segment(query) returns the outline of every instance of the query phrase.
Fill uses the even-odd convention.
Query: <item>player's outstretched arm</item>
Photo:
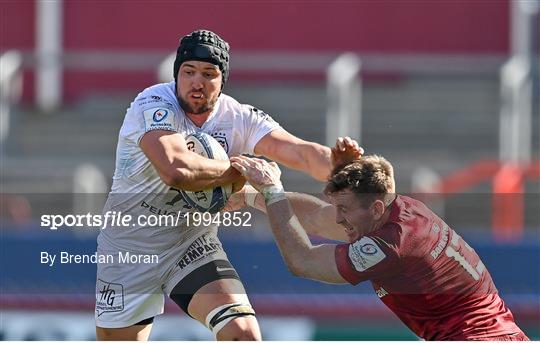
[[[267,212],[272,230],[276,241],[282,255],[290,271],[296,276],[330,283],[339,284],[347,283],[339,273],[337,267],[335,260],[335,244],[312,245],[307,235],[299,221],[292,211],[289,201],[285,199],[271,204],[267,205]]]
[[[334,206],[316,197],[311,195],[293,192],[286,192],[285,194],[298,218],[303,229],[310,235],[315,235],[332,240],[339,241],[347,241],[348,239],[343,227],[335,222],[336,214]],[[227,211],[235,211],[243,208],[247,205],[266,213],[266,207],[264,197],[250,185],[246,185],[241,191],[236,193],[231,196],[224,210]]]
[[[356,141],[348,137],[338,137],[336,141],[336,145],[331,149],[320,144],[303,140],[289,133],[283,129],[279,129],[271,132],[261,139],[255,147],[255,154],[264,156],[283,164],[288,167],[306,172],[314,178],[320,181],[327,181],[331,172],[335,167],[358,158],[363,154],[363,150]]]
[[[232,166],[238,169],[254,187],[265,195],[266,209],[274,236],[281,253],[290,271],[297,276],[332,283],[347,283],[338,272],[335,260],[335,244],[312,245],[305,231],[294,213],[290,204],[285,195],[279,179],[279,169],[274,162],[270,163],[259,159],[253,159],[243,156],[231,158]]]
[[[195,191],[239,181],[242,177],[238,171],[231,167],[229,161],[208,159],[190,151],[187,147],[184,139],[181,134],[169,131],[161,130],[154,130],[146,133],[140,141],[140,147],[155,168],[163,182],[172,187],[191,191]]]
[[[305,172],[314,178],[320,181],[326,181],[330,175],[331,169],[331,150],[327,147],[316,143],[303,140],[291,134],[283,129],[277,129],[264,136],[257,144],[254,150],[255,154],[269,158],[283,164],[287,167]]]

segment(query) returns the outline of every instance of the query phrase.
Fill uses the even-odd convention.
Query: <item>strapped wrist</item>
[[[283,187],[280,183],[279,185],[274,185],[263,188],[261,191],[264,197],[266,205],[269,205],[276,202],[286,199],[285,192]]]

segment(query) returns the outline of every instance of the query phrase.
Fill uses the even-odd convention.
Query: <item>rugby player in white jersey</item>
[[[281,163],[288,167],[306,172],[317,180],[326,181],[333,166],[331,150],[327,147],[297,138],[286,131],[268,115],[252,106],[242,104],[221,92],[229,74],[229,45],[212,31],[197,30],[181,39],[174,65],[174,82],[155,85],[144,90],[136,97],[127,111],[119,136],[112,188],[104,210],[135,216],[158,214],[172,214],[189,212],[190,208],[180,195],[178,189],[196,191],[220,185],[234,183],[236,191],[243,185],[244,179],[227,161],[209,160],[188,150],[185,141],[185,135],[200,131],[210,134],[220,142],[230,157],[246,153],[263,156]],[[217,227],[188,227],[184,218],[178,226],[164,226],[154,227],[131,225],[127,227],[112,227],[102,230],[98,238],[98,254],[112,254],[125,253],[158,255],[159,263],[128,263],[98,264],[96,291],[96,324],[97,338],[101,340],[148,340],[154,316],[163,313],[164,295],[168,296],[190,316],[207,326],[219,340],[261,340],[261,335],[256,318],[237,273],[229,262],[217,236]]]

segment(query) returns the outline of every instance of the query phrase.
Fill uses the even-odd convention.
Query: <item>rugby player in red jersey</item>
[[[421,202],[406,196],[395,194],[395,184],[392,165],[381,156],[366,156],[336,168],[326,186],[325,192],[332,201],[332,206],[312,196],[284,192],[280,179],[280,171],[275,163],[241,156],[231,158],[232,163],[263,196],[273,233],[288,268],[297,276],[335,284],[350,283],[354,285],[370,279],[377,295],[416,335],[427,340],[529,340],[514,321],[513,315],[500,297],[489,273],[474,250],[453,230]],[[305,231],[336,240],[347,241],[347,244],[332,244],[312,245]],[[333,152],[340,148],[339,140]],[[260,199],[256,207],[262,207]],[[341,140],[341,148],[346,149]]]

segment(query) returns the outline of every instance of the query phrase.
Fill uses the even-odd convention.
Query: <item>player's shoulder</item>
[[[388,222],[408,226],[420,226],[423,224],[433,221],[436,216],[424,203],[416,199],[403,195],[398,194],[395,199],[390,208],[391,213]]]
[[[179,106],[175,94],[175,82],[167,83],[157,84],[147,88],[138,94],[128,109],[120,132],[123,137],[148,131],[149,128],[171,130],[176,130],[177,126],[177,114],[179,110]]]
[[[239,107],[242,105],[236,99],[231,96],[224,93],[221,93],[219,97],[219,100],[222,105],[229,107]]]
[[[348,256],[350,261],[357,271],[362,272],[378,264],[389,257],[395,256],[394,251],[390,245],[379,237],[377,236],[363,236],[358,240],[348,244]]]
[[[144,96],[154,94],[161,96],[159,95],[170,97],[170,96],[174,96],[175,92],[175,83],[176,82],[173,81],[166,83],[159,83],[148,87],[143,90],[139,95],[143,95]]]
[[[392,242],[401,253],[405,254],[415,246],[421,245],[431,239],[430,232],[435,222],[439,222],[438,218],[425,204],[418,200],[404,195],[397,195],[390,209],[391,212],[389,218],[382,228],[380,233],[387,241]]]
[[[146,88],[138,94],[132,103],[131,107],[144,108],[155,106],[162,106],[173,107],[176,101],[175,89],[175,85],[174,80],[173,82],[156,84]]]
[[[247,105],[241,103],[233,97],[226,94],[222,93],[219,98],[220,105],[220,110],[226,112],[224,111],[229,112],[235,115],[236,116],[240,116],[250,112],[249,111]]]
[[[254,106],[250,104],[241,103],[233,97],[223,93],[220,96],[220,108],[225,111],[230,111],[238,116],[251,117],[251,116],[266,115],[263,111]]]

